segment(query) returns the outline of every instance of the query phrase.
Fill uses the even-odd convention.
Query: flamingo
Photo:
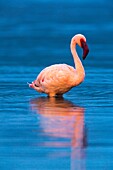
[[[71,52],[74,60],[75,66],[75,68],[66,64],[55,64],[48,67],[47,67],[40,72],[36,79],[32,83],[28,83],[30,88],[32,88],[37,91],[42,93],[46,93],[49,97],[53,97],[60,96],[60,97],[65,93],[67,92],[72,88],[82,83],[85,77],[85,71],[81,61],[78,56],[76,49],[76,45],[78,44],[83,50],[83,60],[85,59],[89,51],[89,49],[87,45],[85,36],[81,34],[76,34],[76,35],[72,37],[70,45]]]

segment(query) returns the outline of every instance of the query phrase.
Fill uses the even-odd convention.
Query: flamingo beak
[[[85,59],[89,52],[89,49],[87,43],[83,40],[85,39],[81,39],[80,42],[81,42],[81,46],[83,49],[83,61]]]

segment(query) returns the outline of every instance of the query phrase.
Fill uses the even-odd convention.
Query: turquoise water
[[[113,27],[112,21],[113,15],[112,9],[113,5],[112,1],[84,1],[80,2],[60,1],[55,2],[51,1],[7,1],[0,1],[0,78],[0,139],[0,170],[76,170],[113,170],[113,138],[112,134],[113,130],[113,62],[113,49],[112,45]],[[63,99],[49,99],[46,95],[37,93],[28,87],[27,82],[34,80],[41,70],[47,66],[56,63],[67,63],[74,66],[69,47],[71,38],[75,33],[81,33],[86,35],[90,51],[89,55],[83,63],[86,73],[85,81],[79,86],[65,94]],[[77,48],[79,55],[83,53]]]

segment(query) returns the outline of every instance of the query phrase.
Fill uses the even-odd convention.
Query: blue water
[[[73,2],[68,0],[54,1],[50,0],[46,1],[36,0],[8,0],[10,1],[0,0],[0,81],[1,79],[0,88],[0,170],[87,170],[113,170],[113,164],[113,90],[113,21],[113,2],[109,0],[92,1],[86,0],[81,1],[77,0]],[[89,46],[90,52],[87,58],[83,63],[86,73],[85,81],[79,86],[73,89],[64,95],[64,99],[47,98],[45,94],[40,94],[28,88],[27,82],[30,82],[35,79],[40,71],[47,66],[56,63],[67,63],[73,66],[73,59],[70,52],[70,41],[73,35],[80,33],[85,34]],[[77,48],[80,57],[82,52],[79,48]]]

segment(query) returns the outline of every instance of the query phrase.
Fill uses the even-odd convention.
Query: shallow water
[[[88,1],[70,3],[70,1],[59,1],[55,2],[51,1],[26,1],[5,1],[0,2],[0,51],[0,116],[0,170],[60,170],[113,170],[113,138],[112,134],[113,130],[113,62],[113,47],[112,43],[113,27],[112,21],[113,15],[112,9],[113,5],[112,1],[92,1],[92,4]],[[49,99],[46,95],[38,93],[28,88],[27,82],[31,82],[44,67],[54,63],[67,63],[73,66],[73,61],[70,52],[69,45],[71,37],[77,33],[82,33],[86,35],[90,50],[88,57],[83,63],[86,71],[86,77],[84,83],[65,94],[63,99],[55,98]],[[77,48],[79,54],[81,57],[81,50]]]

